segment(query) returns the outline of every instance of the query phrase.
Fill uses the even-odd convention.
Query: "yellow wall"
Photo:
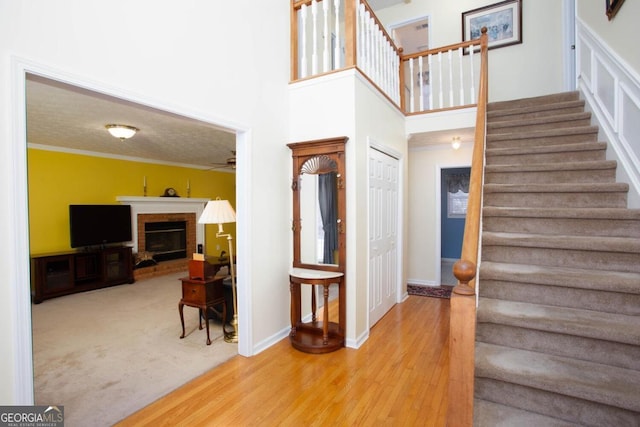
[[[181,167],[145,163],[35,149],[29,148],[28,153],[29,208],[30,248],[31,254],[38,254],[70,250],[68,208],[69,204],[116,204],[116,196],[143,196],[143,183],[146,176],[147,188],[147,196],[161,196],[167,187],[173,187],[182,198],[187,196],[187,181],[191,190],[190,196],[195,198],[228,199],[235,210],[235,174],[216,171],[206,171]],[[206,226],[206,241],[214,243],[209,245],[209,255],[215,255],[215,233],[217,227]],[[224,228],[235,236],[235,224],[226,224]],[[226,243],[220,239],[221,246]]]

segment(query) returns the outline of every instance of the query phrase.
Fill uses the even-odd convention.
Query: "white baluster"
[[[419,71],[418,73],[419,85],[418,83],[419,89],[419,109],[420,111],[424,111],[424,90],[423,83],[424,85],[423,64],[423,57],[419,57],[418,60],[418,67]]]
[[[340,29],[340,0],[334,0],[335,18],[335,44],[334,51],[335,61],[335,65],[334,69],[338,69],[342,67],[340,51],[341,41],[339,27]]]
[[[429,109],[433,109],[433,76],[431,70],[433,70],[432,65],[432,59],[433,55],[429,53],[428,58],[428,67],[430,75],[430,85],[431,85],[429,93],[429,100],[428,107]]]
[[[469,53],[470,75],[470,103],[473,104],[475,103],[475,88],[474,65],[474,47],[472,46],[470,47],[469,48]]]
[[[464,88],[463,67],[463,50],[462,48],[458,48],[459,69],[460,79],[460,87],[459,91],[460,97],[460,105],[464,105]]]
[[[326,0],[322,2],[323,12],[323,62],[323,72],[326,72],[330,70],[330,43],[331,35],[329,31],[329,10],[330,2]]]
[[[318,33],[317,24],[317,14],[318,4],[316,0],[313,0],[311,4],[312,28],[312,75],[316,75],[318,72],[318,48],[317,37]]]
[[[303,78],[307,76],[307,60],[306,37],[306,33],[307,9],[307,5],[303,4],[301,7],[299,17],[300,15],[300,29],[301,43],[300,43],[302,51],[301,53],[301,57],[300,78]]]
[[[412,57],[409,61],[409,68],[410,82],[409,86],[410,100],[410,112],[414,112],[415,111],[414,92],[414,62],[413,64],[414,59]]]
[[[442,52],[438,52],[438,63],[439,85],[439,107],[437,108],[443,108],[443,92],[442,71]]]
[[[452,71],[453,67],[452,58],[452,51],[450,48],[448,51],[449,73],[449,106],[453,106],[454,104],[454,96],[453,79],[453,75]]]

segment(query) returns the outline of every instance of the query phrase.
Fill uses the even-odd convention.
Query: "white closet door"
[[[399,161],[393,157],[371,148],[369,162],[369,234],[370,238],[369,251],[369,327],[371,327],[387,313],[395,303],[398,286],[398,236],[399,186],[398,177]]]

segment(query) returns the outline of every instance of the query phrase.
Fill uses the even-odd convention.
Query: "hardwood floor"
[[[212,370],[120,422],[117,426],[174,426],[178,425],[199,426],[274,426],[291,425],[318,426],[325,425],[444,426],[446,422],[449,351],[449,300],[411,295],[404,303],[398,304],[372,328],[369,339],[358,350],[345,348],[329,354],[313,355],[293,350],[287,338],[251,359],[239,356]]]

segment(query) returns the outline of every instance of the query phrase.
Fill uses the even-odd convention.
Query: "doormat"
[[[423,296],[441,298],[450,298],[452,287],[446,286],[437,286],[439,287],[426,286],[407,284],[407,291],[409,295]]]

